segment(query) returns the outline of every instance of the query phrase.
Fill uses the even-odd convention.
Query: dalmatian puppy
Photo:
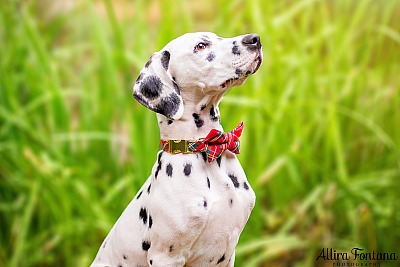
[[[205,151],[190,153],[181,148],[176,151],[161,150],[158,154],[150,176],[119,218],[102,244],[91,267],[142,267],[146,266],[161,267],[179,267],[234,266],[234,251],[241,233],[255,204],[255,195],[235,154],[229,150],[223,151],[222,155],[210,159]],[[202,32],[186,34],[170,42],[159,52],[154,53],[145,65],[135,83],[133,90],[134,98],[149,109],[157,113],[161,140],[202,140],[213,130],[223,132],[218,105],[225,92],[232,87],[242,85],[247,77],[257,71],[262,61],[262,54],[260,38],[257,34],[248,34],[231,38],[222,38],[212,33]]]

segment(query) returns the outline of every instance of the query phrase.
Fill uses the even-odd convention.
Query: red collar
[[[204,152],[207,154],[208,162],[212,162],[222,155],[224,151],[228,150],[236,154],[240,154],[240,144],[239,137],[241,136],[244,125],[242,121],[236,128],[229,132],[223,132],[216,129],[212,129],[206,137],[198,140],[160,140],[160,148],[165,151],[174,154],[183,153],[183,154],[199,152]]]

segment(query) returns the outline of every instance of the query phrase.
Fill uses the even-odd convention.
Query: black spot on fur
[[[148,68],[152,62],[153,54],[146,63],[145,66],[147,68]]]
[[[150,184],[147,189],[147,193],[150,194],[151,186],[151,184]]]
[[[170,59],[170,53],[167,51],[163,51],[161,59],[161,63],[164,69],[167,70],[168,70],[168,67]]]
[[[174,250],[174,246],[172,244],[169,248],[169,252],[172,252]]]
[[[158,158],[157,160],[158,164],[155,174],[155,178],[157,179],[158,174],[162,167],[162,163],[161,159],[164,151],[162,151],[158,154]]]
[[[141,94],[145,97],[150,100],[153,100],[160,96],[161,91],[163,86],[162,82],[159,77],[152,75],[145,77],[141,83],[139,89]]]
[[[204,162],[207,162],[207,156],[206,152],[201,152],[201,154],[203,158]]]
[[[192,164],[190,163],[188,163],[184,165],[184,172],[185,176],[189,176],[191,174],[192,168]]]
[[[153,223],[153,221],[151,215],[149,215],[149,228],[151,228]]]
[[[160,162],[159,161],[155,174],[155,179],[157,179],[158,174],[162,167],[162,163]]]
[[[173,123],[173,120],[169,120],[167,121],[168,125],[169,125]]]
[[[204,36],[203,34],[201,38],[206,44],[210,44],[211,42],[208,36],[204,34]]]
[[[176,82],[174,81],[173,80],[173,85],[175,90],[177,94],[180,94],[180,89]]]
[[[216,56],[213,52],[210,52],[207,56],[206,60],[210,62],[214,60]]]
[[[233,43],[234,46],[232,48],[232,53],[235,55],[240,55],[240,52],[239,47],[236,42],[235,40]]]
[[[142,244],[142,248],[144,251],[148,251],[150,249],[151,245],[151,243],[147,241],[143,241]]]
[[[244,181],[243,186],[245,190],[249,190],[249,187],[247,183],[245,182]]]
[[[153,261],[151,259],[149,262],[151,266],[153,262]]]
[[[251,74],[251,71],[248,71],[244,74],[247,76]]]
[[[164,152],[165,151],[161,151],[158,155],[157,160],[158,163],[160,163],[162,158],[162,156]]]
[[[207,178],[207,185],[209,189],[210,187],[210,181],[208,177]]]
[[[157,169],[155,174],[154,175],[157,180],[158,173],[161,169],[161,163],[158,163]]]
[[[225,254],[218,260],[217,264],[218,264],[224,261],[225,259]]]
[[[233,184],[235,188],[238,188],[239,187],[239,183],[236,176],[232,174],[230,174],[228,175],[230,179],[231,179]]]
[[[230,199],[230,207],[234,206],[233,205],[233,199]]]
[[[210,114],[212,121],[214,117],[215,119],[215,113],[214,106],[211,106],[210,110]]]
[[[137,199],[139,199],[141,196],[143,192],[141,191],[140,191],[136,198]]]
[[[169,163],[166,167],[166,174],[170,177],[172,177],[173,170],[173,166]]]
[[[202,104],[200,110],[202,111],[206,108],[206,104]]]
[[[208,204],[206,200],[204,199],[203,203],[203,207],[207,209]]]
[[[193,113],[192,115],[197,128],[199,128],[203,126],[204,124],[204,120],[200,118],[200,115],[196,113]]]
[[[221,162],[222,158],[221,156],[216,159],[216,160],[219,167],[221,166]]]
[[[219,116],[216,115],[216,112],[214,106],[211,106],[210,110],[210,114],[211,120],[215,122],[218,121],[219,121]]]
[[[143,75],[141,72],[135,82],[137,84],[143,79]]]
[[[242,74],[242,70],[239,68],[238,67],[235,71],[235,74],[240,75]]]
[[[139,215],[140,219],[142,219],[144,224],[148,223],[147,222],[147,211],[146,209],[142,207],[140,210]]]
[[[176,80],[175,77],[172,77],[173,81],[173,85],[175,90],[177,94],[180,94],[180,89],[177,83],[176,84]]]
[[[171,94],[167,96],[162,98],[159,104],[155,107],[154,111],[158,113],[162,114],[170,118],[178,111],[180,103],[180,100],[177,94]]]
[[[127,256],[125,255],[123,255],[123,259],[127,259]]]

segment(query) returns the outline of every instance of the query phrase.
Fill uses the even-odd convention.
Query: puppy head
[[[262,54],[260,38],[255,34],[250,34],[229,38],[222,38],[212,33],[200,32],[198,33],[190,33],[180,36],[169,43],[159,52],[152,55],[137,79],[134,88],[134,97],[146,107],[171,119],[178,119],[182,116],[184,107],[181,94],[189,93],[193,96],[196,90],[201,94],[218,94],[226,91],[231,87],[243,84],[247,77],[258,70],[262,61]]]
[[[181,87],[200,87],[205,92],[218,92],[229,89],[230,87],[241,85],[249,75],[255,73],[261,64],[262,60],[261,42],[259,36],[255,34],[251,34],[243,35],[231,38],[221,38],[213,33],[201,32],[199,33],[189,33],[182,36],[169,43],[164,49],[168,50],[171,54],[170,67],[170,71],[177,83]]]

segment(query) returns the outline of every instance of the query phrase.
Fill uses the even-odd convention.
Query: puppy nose
[[[257,34],[248,34],[244,36],[242,40],[242,44],[246,47],[247,47],[251,49],[259,49],[261,48],[261,44],[259,35]]]

